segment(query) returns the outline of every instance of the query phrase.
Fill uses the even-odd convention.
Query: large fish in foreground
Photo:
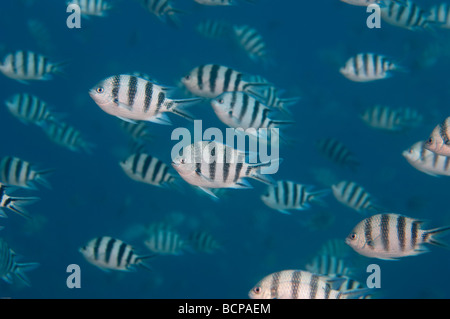
[[[447,231],[450,230],[450,226],[428,230],[422,230],[423,221],[397,214],[388,213],[371,216],[358,223],[346,238],[346,243],[358,253],[364,256],[388,260],[396,259],[402,257],[418,255],[429,251],[423,244],[431,244],[439,246],[447,247],[447,245],[437,240],[438,236]]]
[[[450,156],[450,116],[441,123],[436,126],[427,140],[424,145],[424,148],[437,154],[445,156]]]
[[[88,92],[91,97],[102,110],[109,114],[124,120],[133,122],[138,120],[149,121],[161,124],[169,124],[171,123],[165,113],[170,112],[185,118],[189,120],[193,120],[192,116],[182,110],[181,107],[202,101],[198,98],[193,99],[175,100],[168,97],[169,89],[133,75],[124,74],[109,77],[99,83]]]
[[[440,155],[429,150],[425,148],[426,142],[420,141],[413,145],[407,150],[403,151],[402,155],[404,156],[409,163],[411,165],[418,170],[432,176],[438,176],[442,175],[446,176],[450,176],[450,156]]]

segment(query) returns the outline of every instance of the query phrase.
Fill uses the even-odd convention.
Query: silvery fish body
[[[178,255],[182,254],[187,245],[187,243],[182,237],[179,232],[169,225],[162,223],[155,223],[150,226],[146,233],[146,238],[144,242],[145,246],[151,251],[158,254],[171,255]]]
[[[25,93],[21,94],[16,94],[8,99],[7,99],[5,103],[7,107],[11,114],[17,118],[22,122],[26,124],[31,123],[40,126],[47,121],[56,121],[56,120],[49,107],[46,102],[42,100],[36,96],[30,94]]]
[[[412,146],[408,150],[404,150],[402,154],[411,165],[418,170],[423,172],[432,176],[438,176],[442,175],[446,176],[450,176],[450,156],[440,155],[431,151],[425,148],[427,142],[419,141]]]
[[[268,58],[268,54],[265,41],[260,33],[256,29],[251,27],[247,25],[241,26],[234,26],[233,29],[234,35],[237,41],[239,46],[246,52],[250,59],[256,62],[260,61],[264,61]]]
[[[63,122],[57,122],[53,121],[51,122],[47,122],[43,125],[43,129],[47,136],[50,140],[58,145],[62,146],[74,152],[78,152],[83,151],[91,155],[94,144],[86,141],[79,130],[68,124]]]
[[[371,216],[358,223],[346,238],[346,243],[358,253],[364,256],[369,257],[388,260],[402,257],[418,255],[429,251],[424,245],[426,243],[441,246],[447,246],[435,238],[446,231],[450,230],[450,227],[445,227],[428,230],[422,230],[423,221],[398,214],[386,213]]]
[[[340,70],[340,73],[348,79],[352,81],[359,82],[368,82],[387,78],[391,76],[391,71],[399,69],[399,67],[387,58],[382,55],[371,53],[360,53],[355,56],[350,58]]]
[[[48,182],[45,178],[45,175],[51,173],[52,170],[36,170],[33,164],[17,157],[5,156],[0,161],[0,182],[9,186],[16,186],[24,188],[32,189],[36,189],[36,184],[40,184],[50,188],[50,184]]]
[[[414,31],[419,30],[429,29],[430,27],[428,17],[429,19],[429,13],[422,9],[414,2],[410,0],[399,1],[397,0],[383,0],[384,6],[381,7],[381,16],[383,20],[392,25]]]
[[[446,2],[438,5],[434,5],[429,11],[428,21],[432,22],[435,25],[441,28],[448,29],[450,29],[450,4]]]
[[[437,154],[445,156],[450,156],[450,116],[441,123],[436,126],[427,140],[424,145],[424,148]]]
[[[372,197],[365,189],[356,183],[351,181],[342,181],[337,184],[332,185],[332,190],[335,197],[339,202],[355,210],[360,213],[367,213],[376,210],[376,207],[373,202]]]

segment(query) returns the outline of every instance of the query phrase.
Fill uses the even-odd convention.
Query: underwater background
[[[50,141],[38,127],[21,123],[10,114],[5,106],[0,107],[0,157],[16,156],[36,164],[38,168],[55,170],[48,178],[52,189],[16,190],[14,196],[38,196],[41,200],[27,207],[33,219],[27,220],[9,211],[0,223],[4,228],[0,233],[23,262],[39,262],[39,267],[27,273],[32,287],[0,281],[0,298],[248,298],[248,291],[264,276],[284,269],[301,269],[328,240],[344,238],[364,216],[337,202],[331,193],[325,199],[326,205],[314,205],[308,210],[282,214],[264,205],[260,198],[266,185],[250,180],[254,188],[248,190],[230,189],[217,202],[185,185],[183,193],[136,182],[125,175],[118,163],[128,155],[129,139],[119,126],[120,120],[103,112],[87,94],[98,81],[112,75],[137,71],[148,74],[167,86],[177,86],[180,79],[196,66],[211,63],[229,66],[247,73],[261,75],[284,90],[286,97],[300,96],[302,100],[290,107],[295,123],[285,134],[295,142],[290,147],[280,146],[281,166],[274,179],[288,179],[323,189],[340,180],[351,179],[362,185],[389,211],[428,221],[425,229],[450,225],[449,195],[450,183],[448,177],[432,177],[413,168],[401,154],[417,141],[426,139],[435,126],[449,115],[450,95],[450,54],[428,50],[433,45],[450,40],[449,30],[439,30],[434,34],[397,28],[383,22],[380,30],[366,27],[367,14],[364,7],[352,6],[336,0],[313,1],[267,0],[227,7],[206,7],[189,0],[174,0],[173,5],[184,11],[180,16],[181,25],[178,29],[161,21],[132,0],[111,1],[113,7],[105,17],[82,18],[81,29],[68,29],[65,0],[2,0],[0,4],[0,44],[2,56],[19,49],[45,53],[55,61],[68,61],[63,73],[48,81],[34,81],[26,85],[0,75],[0,102],[22,91],[39,96],[95,146],[92,153],[73,152]],[[149,254],[140,235],[144,226],[157,221],[169,221],[185,236],[195,229],[208,230],[224,247],[211,254],[185,252],[175,256],[157,256],[147,261],[152,270],[138,269],[134,272],[104,272],[86,261],[78,250],[91,239],[100,236],[117,237],[133,245],[141,255]],[[431,252],[394,261],[366,258],[351,251],[361,283],[367,279],[366,266],[377,263],[381,269],[380,298],[450,298],[450,250],[428,245]],[[224,41],[202,37],[194,28],[203,19],[224,19],[232,23],[253,25],[263,35],[274,62],[267,66],[251,61],[239,48]],[[394,58],[408,69],[388,79],[367,83],[350,82],[338,72],[348,57],[360,52],[377,52]],[[364,109],[376,104],[414,108],[425,116],[422,125],[406,132],[392,133],[371,129],[358,116]],[[171,148],[177,143],[169,138],[176,127],[192,127],[192,123],[170,114],[173,126],[148,124],[154,139],[147,144],[152,154],[169,164]],[[362,163],[356,172],[335,164],[318,152],[315,145],[317,139],[333,137],[347,145]],[[217,118],[207,102],[189,108],[203,123],[203,127],[226,127]],[[66,267],[75,263],[81,268],[81,288],[68,289]],[[29,20],[38,20],[47,28],[48,34],[33,35],[28,25]],[[430,1],[415,1],[428,8]]]

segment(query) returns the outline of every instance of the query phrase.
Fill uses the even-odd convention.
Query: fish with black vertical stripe
[[[334,138],[323,138],[316,141],[316,146],[320,153],[321,153],[329,159],[334,162],[341,165],[346,166],[354,170],[360,165],[359,161],[353,153],[341,142]]]
[[[424,145],[425,149],[433,152],[439,155],[450,156],[450,117],[447,117],[443,122],[439,124],[435,127],[427,140]]]
[[[92,154],[92,151],[95,146],[93,143],[89,142],[85,139],[80,131],[71,125],[64,122],[46,121],[42,126],[45,133],[50,140],[56,144],[66,148],[74,152],[79,152],[83,151],[89,154]]]
[[[108,236],[101,236],[103,237],[98,237],[91,240],[84,246],[79,249],[80,252],[88,262],[107,272],[111,270],[122,271],[134,271],[139,266],[145,268],[150,268],[143,261],[148,258],[155,256],[153,255],[144,256],[136,254],[135,249],[130,245],[118,239]]]
[[[189,235],[188,240],[189,245],[194,251],[198,252],[211,254],[212,253],[223,248],[221,244],[209,233],[205,231],[194,231]]]
[[[384,4],[381,8],[381,18],[388,23],[395,26],[413,31],[422,30],[432,30],[431,25],[432,21],[429,20],[430,13],[424,10],[414,2],[410,0],[398,1],[400,0],[383,0],[383,4]]]
[[[171,0],[138,0],[144,8],[157,17],[161,22],[168,23],[173,26],[178,27],[180,26],[179,15],[184,13],[183,11],[173,7]]]
[[[402,152],[403,157],[407,160],[409,164],[418,170],[429,175],[437,177],[442,175],[445,176],[450,176],[450,156],[440,155],[427,149],[426,147],[426,142],[420,141],[411,146],[409,149]]]
[[[50,61],[46,56],[30,51],[21,50],[8,54],[4,59],[3,64],[0,65],[0,71],[6,76],[22,83],[27,84],[27,80],[50,80],[53,78],[53,74],[57,74],[62,73],[62,66],[66,63],[55,63]]]
[[[214,198],[218,197],[210,190],[216,188],[225,188],[248,189],[253,187],[244,178],[252,178],[267,184],[273,184],[273,179],[266,174],[263,174],[263,168],[266,173],[275,173],[278,169],[280,159],[273,159],[263,163],[249,163],[246,159],[246,153],[215,141],[200,141],[182,148],[181,153],[172,160],[172,165],[181,177],[190,184],[198,187],[206,192]]]
[[[173,113],[189,120],[193,120],[192,116],[182,109],[183,106],[188,106],[203,100],[199,98],[174,100],[168,97],[170,88],[161,86],[139,77],[126,74],[118,75],[112,76],[102,81],[89,91],[91,97],[102,110],[109,114],[117,117],[123,120],[134,122],[138,120],[148,121],[160,124],[171,124],[170,120],[166,115],[167,112]]]
[[[363,297],[369,293],[369,289],[359,289],[344,291],[333,289],[336,285],[333,281],[333,277],[322,276],[317,274],[302,270],[285,270],[273,273],[265,277],[256,284],[249,292],[250,299],[351,299]]]
[[[47,170],[37,170],[35,166],[29,162],[17,157],[6,156],[0,159],[0,182],[9,186],[16,186],[29,189],[36,189],[37,184],[43,185],[48,188],[52,188],[51,187],[45,176],[53,172],[51,169]]]
[[[207,64],[205,65],[201,65],[191,70],[188,75],[184,76],[181,81],[188,90],[194,95],[209,98],[214,98],[225,92],[238,91],[248,91],[251,89],[257,91],[260,87],[264,88],[271,84],[255,81],[254,76],[246,74],[226,66],[215,64]]]
[[[247,25],[243,25],[241,26],[233,26],[234,35],[238,44],[246,53],[251,60],[255,62],[268,62],[269,55],[268,54],[266,42],[264,40],[262,35],[254,28]]]
[[[16,94],[7,99],[5,102],[6,105],[11,114],[21,121],[22,123],[27,124],[31,123],[40,126],[45,122],[55,122],[56,118],[50,109],[47,103],[38,97],[27,93],[23,93],[19,94]]]
[[[374,203],[372,196],[361,186],[354,182],[350,181],[342,181],[332,186],[332,190],[335,197],[338,201],[346,206],[351,208],[362,214],[371,212],[375,212],[379,209]]]
[[[314,191],[312,186],[305,185],[290,181],[280,180],[274,185],[269,185],[264,195],[261,196],[262,201],[269,207],[285,214],[290,214],[289,210],[305,210],[310,208],[313,203],[324,205],[323,197],[329,194],[329,190],[324,190]]]
[[[71,0],[67,2],[67,4],[68,5],[74,4],[79,6],[81,14],[85,17],[93,16],[104,17],[107,15],[107,11],[111,10],[112,6],[108,1],[104,0]]]
[[[441,28],[448,29],[450,29],[450,4],[448,3],[440,3],[442,4],[432,6],[430,10],[429,11],[428,21],[432,22],[435,25]]]
[[[429,251],[425,244],[430,244],[447,248],[446,244],[438,240],[439,236],[450,230],[450,226],[426,230],[422,229],[423,221],[418,219],[413,218],[398,214],[388,213],[382,213],[367,218],[357,224],[344,241],[358,253],[364,256],[369,257],[388,260],[394,260],[402,257],[418,255]]]
[[[165,255],[178,255],[182,254],[187,247],[187,242],[176,229],[169,224],[163,223],[154,223],[149,226],[146,232],[146,238],[144,242],[145,246],[151,251],[158,254]]]
[[[177,179],[176,175],[172,174],[172,168],[157,158],[149,154],[139,152],[130,155],[119,164],[128,177],[136,181],[159,187],[176,187]]]
[[[392,71],[397,71],[395,70],[403,71],[404,69],[383,55],[372,53],[360,53],[348,59],[344,66],[340,69],[340,73],[348,79],[357,82],[367,82],[384,79],[388,78],[392,76]]]

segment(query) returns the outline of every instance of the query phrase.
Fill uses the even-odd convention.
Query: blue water
[[[201,64],[214,63],[230,66],[248,73],[262,75],[286,91],[285,97],[301,95],[302,100],[292,108],[296,124],[287,133],[295,142],[294,146],[281,148],[280,155],[284,160],[275,178],[292,180],[324,189],[316,170],[324,169],[341,179],[353,179],[363,186],[393,212],[429,221],[428,228],[450,225],[448,205],[449,179],[430,177],[412,168],[400,154],[412,144],[427,137],[436,124],[448,116],[449,60],[444,56],[439,57],[436,63],[426,68],[415,67],[422,51],[433,42],[448,41],[449,36],[444,30],[434,34],[408,31],[382,23],[382,29],[367,29],[365,9],[333,0],[322,1],[262,0],[256,5],[243,4],[233,7],[203,7],[189,0],[172,1],[175,6],[187,12],[181,16],[181,29],[172,28],[147,12],[134,0],[111,1],[115,5],[106,18],[82,19],[82,29],[67,29],[65,1],[43,0],[33,2],[6,0],[0,2],[0,46],[4,46],[4,54],[18,50],[39,51],[38,40],[30,34],[27,23],[30,19],[40,20],[49,30],[53,47],[52,60],[68,62],[63,74],[50,81],[36,81],[26,85],[0,75],[0,101],[14,94],[25,92],[37,95],[50,104],[55,112],[65,114],[64,120],[80,130],[88,141],[97,145],[92,154],[76,153],[52,143],[38,127],[20,123],[4,107],[0,108],[1,145],[0,156],[17,156],[55,172],[49,177],[52,189],[41,187],[37,191],[17,190],[17,196],[38,196],[42,200],[28,207],[36,222],[31,223],[11,212],[0,222],[5,228],[0,234],[21,257],[20,261],[41,263],[38,268],[27,273],[33,286],[10,285],[0,280],[0,297],[23,298],[245,298],[255,283],[268,274],[285,269],[303,269],[305,264],[328,239],[344,239],[363,216],[338,203],[331,194],[326,199],[327,207],[313,206],[310,210],[284,215],[266,207],[259,198],[266,186],[252,180],[252,190],[231,190],[218,203],[189,189],[182,193],[138,183],[128,178],[117,163],[127,154],[128,138],[119,128],[119,120],[105,113],[90,99],[88,92],[97,82],[111,75],[138,71],[147,73],[162,83],[173,86],[193,68]],[[194,228],[207,229],[226,249],[210,255],[187,253],[180,256],[157,256],[149,261],[152,271],[142,269],[128,273],[103,272],[86,261],[77,249],[93,238],[106,235],[129,240],[141,254],[149,254],[141,240],[133,240],[132,231],[142,225],[176,217],[180,220],[178,228],[184,235]],[[430,253],[394,261],[384,261],[355,255],[363,281],[367,265],[375,263],[381,266],[381,297],[386,298],[450,298],[450,252],[439,247],[430,247]],[[266,68],[249,60],[243,52],[220,41],[203,38],[195,30],[196,24],[206,18],[222,18],[234,24],[248,24],[258,29],[264,36],[276,64]],[[352,55],[367,50],[390,56],[409,67],[409,71],[385,80],[362,84],[348,81],[337,70]],[[371,129],[358,118],[359,111],[375,104],[415,108],[426,117],[422,126],[400,134],[389,134]],[[344,142],[362,162],[359,170],[355,173],[328,160],[316,151],[316,139],[332,136]],[[192,126],[184,119],[169,115],[174,125],[170,127],[154,124],[148,124],[157,139],[148,145],[154,155],[170,164],[171,132],[175,127]],[[223,127],[207,104],[191,107],[191,112],[203,120],[203,127]],[[81,269],[81,289],[68,289],[66,267],[77,263]],[[326,213],[327,218],[314,227],[304,224],[319,213]],[[430,1],[416,1],[427,7]]]

